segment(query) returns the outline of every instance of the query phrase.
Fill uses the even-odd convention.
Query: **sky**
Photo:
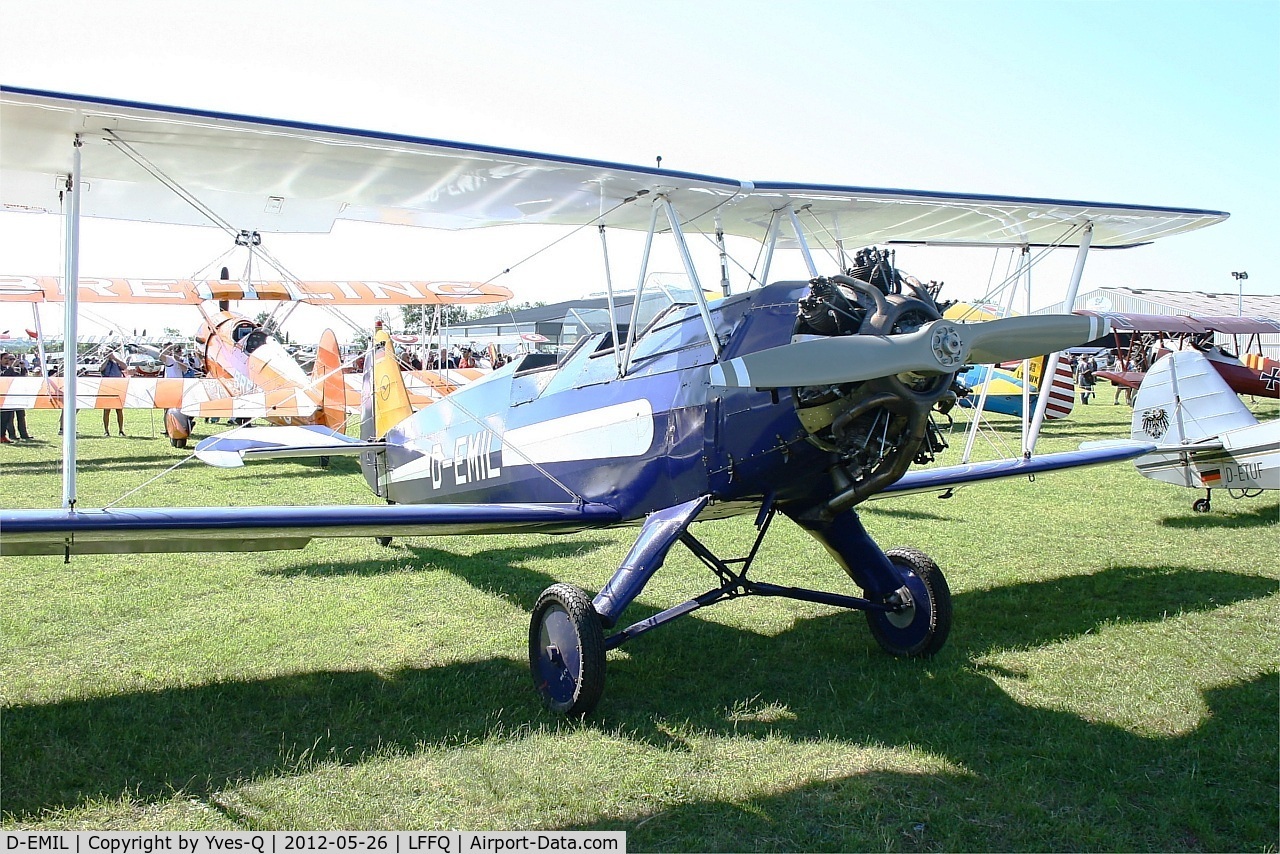
[[[1210,209],[1232,214],[1225,224],[1132,250],[1090,254],[1081,290],[1118,286],[1237,293],[1232,271],[1246,271],[1245,294],[1280,294],[1280,255],[1271,229],[1280,181],[1280,0],[1192,2],[994,2],[837,1],[453,2],[234,0],[198,4],[137,0],[0,0],[0,79],[5,85],[415,135],[617,162],[651,165],[730,178],[998,194]],[[598,238],[556,248],[516,266],[550,239],[542,229],[485,229],[481,235],[340,222],[329,235],[269,235],[271,252],[300,278],[489,279],[502,270],[518,301],[570,299],[602,288]],[[82,228],[83,275],[187,277],[228,249],[218,230],[90,220]],[[0,212],[0,273],[60,274],[62,227],[55,216]],[[899,263],[922,279],[945,280],[944,297],[976,299],[1008,262],[986,250],[903,250]],[[195,329],[195,319],[171,308],[128,314],[102,309],[80,323],[86,335],[102,331],[102,322]],[[1061,300],[1075,255],[1067,249],[1033,273],[1032,308]],[[290,321],[304,339],[331,322],[305,306]],[[616,274],[637,251],[625,244],[610,251]],[[46,327],[61,327],[60,310],[43,314]],[[9,310],[0,327],[29,325]]]

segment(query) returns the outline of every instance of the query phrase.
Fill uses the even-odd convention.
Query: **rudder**
[[[331,329],[325,329],[321,336],[311,377],[313,381],[313,390],[319,394],[321,406],[316,418],[316,423],[340,432],[346,424],[346,388],[342,369],[340,349],[335,335]]]

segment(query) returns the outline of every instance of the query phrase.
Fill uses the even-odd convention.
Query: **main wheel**
[[[603,693],[605,670],[605,651],[602,625],[586,593],[573,585],[558,583],[543,591],[532,612],[529,636],[529,660],[534,685],[544,703],[550,710],[569,716],[583,716],[593,709]]]
[[[1210,498],[1201,498],[1193,502],[1192,508],[1195,513],[1205,513],[1210,511],[1211,507]]]
[[[896,611],[865,611],[872,635],[884,650],[895,656],[927,658],[938,652],[945,643],[952,623],[952,608],[950,591],[942,572],[927,554],[912,548],[895,548],[886,552],[886,557],[904,572],[905,600]]]

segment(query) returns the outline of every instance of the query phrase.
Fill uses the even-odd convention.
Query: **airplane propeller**
[[[1013,317],[969,324],[938,319],[911,333],[889,336],[864,334],[817,338],[759,351],[712,366],[710,372],[711,385],[727,387],[768,388],[833,385],[867,380],[904,373],[942,374],[955,372],[967,364],[990,364],[1032,357],[1078,345],[1107,334],[1107,324],[1103,318],[1077,315],[1041,315]]]

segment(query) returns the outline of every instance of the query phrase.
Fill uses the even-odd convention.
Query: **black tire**
[[[180,439],[171,438],[170,441],[173,448],[181,449],[185,449],[187,445],[187,439],[184,438]]]
[[[950,591],[942,571],[928,555],[916,549],[901,547],[886,551],[886,557],[906,574],[906,586],[912,601],[909,607],[896,612],[865,611],[871,633],[881,648],[892,655],[900,657],[925,658],[933,656],[945,645],[952,624],[952,607]]]
[[[319,467],[325,469],[329,468],[330,464],[330,456],[319,456],[318,459]]]
[[[379,545],[385,547],[390,547],[392,543],[392,537],[388,536],[380,536],[375,538],[375,542]]]
[[[1197,513],[1208,513],[1211,509],[1210,498],[1201,498],[1192,503],[1192,510]]]
[[[605,651],[602,625],[589,597],[583,590],[568,584],[558,583],[544,590],[537,601],[531,616],[529,636],[529,663],[535,688],[548,710],[568,716],[582,716],[591,713],[603,694],[605,675]]]

